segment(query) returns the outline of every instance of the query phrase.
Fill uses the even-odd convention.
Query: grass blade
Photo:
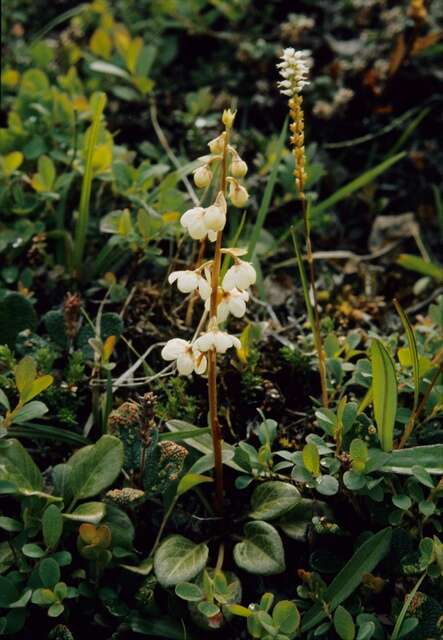
[[[397,382],[394,363],[389,353],[379,340],[373,338],[371,348],[373,388],[373,402],[375,419],[377,426],[378,435],[381,446],[384,451],[391,451],[393,447],[393,442],[394,426],[397,407]]]
[[[303,258],[300,249],[299,245],[294,228],[292,226],[291,233],[300,277],[306,309],[310,325],[311,325],[311,331],[314,331],[315,326],[315,322],[314,313],[309,294],[309,287],[303,262]]]
[[[379,164],[373,167],[339,189],[329,197],[318,204],[313,206],[312,211],[312,215],[313,217],[332,207],[334,205],[371,182],[379,175],[384,172],[400,160],[405,156],[405,152],[402,152],[385,160]]]
[[[76,224],[75,233],[73,255],[73,269],[78,273],[81,268],[89,219],[89,208],[93,175],[93,156],[98,136],[100,121],[106,102],[106,95],[103,93],[99,93],[93,118],[87,147],[85,155],[85,169],[82,184],[78,219]]]
[[[301,631],[305,632],[317,626],[326,616],[326,608],[322,605],[325,601],[331,613],[345,600],[351,595],[360,584],[365,574],[371,573],[388,552],[390,547],[392,534],[391,528],[386,528],[374,535],[359,547],[352,557],[333,580],[322,596],[322,601],[315,604],[303,617]]]
[[[406,315],[398,301],[394,299],[394,304],[402,322],[406,334],[413,367],[414,387],[414,401],[413,410],[415,411],[418,405],[420,376],[419,365],[419,358],[416,340],[412,328]]]
[[[51,442],[63,442],[67,444],[71,444],[77,446],[82,446],[90,443],[84,436],[77,433],[65,429],[47,425],[31,423],[22,423],[22,424],[12,426],[8,431],[8,435],[19,438],[26,438],[47,440]]]
[[[403,622],[409,608],[412,603],[413,599],[421,584],[426,576],[426,571],[419,579],[412,590],[408,595],[405,600],[404,604],[396,621],[396,623],[391,636],[391,640],[398,640]]]
[[[252,231],[248,247],[247,259],[251,260],[255,251],[256,246],[268,212],[276,181],[282,153],[286,136],[287,127],[288,123],[288,119],[286,118],[279,137],[276,152],[276,156],[271,174],[268,180],[260,207],[258,212],[256,221]]]
[[[426,276],[432,277],[439,282],[443,282],[443,268],[437,264],[425,261],[423,258],[412,254],[400,254],[396,262],[401,266],[409,270],[411,270]]]

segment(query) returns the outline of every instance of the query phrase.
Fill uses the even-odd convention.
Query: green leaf
[[[320,459],[319,452],[317,447],[314,443],[310,442],[303,448],[302,456],[303,454],[303,462],[306,469],[316,478],[320,473]]]
[[[13,348],[17,337],[20,332],[26,329],[34,330],[37,325],[37,316],[33,306],[29,299],[16,292],[10,292],[4,296],[0,303],[0,329],[1,343]],[[11,318],[14,318],[14,322],[11,322]]]
[[[419,354],[418,353],[417,344],[413,330],[406,315],[398,301],[394,299],[394,304],[402,322],[407,338],[410,353],[412,357],[412,362],[414,381],[414,400],[413,411],[417,408],[419,396],[420,376]]]
[[[63,519],[61,511],[55,504],[50,504],[45,510],[42,517],[42,527],[43,539],[47,547],[54,548],[57,546],[63,530]]]
[[[56,617],[60,616],[63,612],[64,610],[64,606],[61,602],[56,602],[50,606],[47,613],[49,617]]]
[[[130,617],[128,622],[132,631],[141,634],[151,637],[160,637],[172,640],[197,640],[196,636],[187,630],[185,634],[181,621],[171,618],[165,616],[161,618],[156,618],[150,615],[149,618],[142,618],[140,614],[134,613]]]
[[[48,408],[43,402],[39,401],[31,401],[24,405],[14,416],[12,420],[13,424],[21,424],[43,416],[48,412]]]
[[[220,608],[216,605],[213,603],[205,601],[204,601],[200,603],[199,602],[198,609],[205,617],[210,618],[220,613]]]
[[[89,221],[89,211],[93,173],[93,164],[94,152],[96,147],[101,119],[106,103],[106,95],[101,92],[95,95],[97,99],[91,127],[89,132],[88,141],[85,157],[85,168],[83,177],[79,207],[79,212],[76,224],[74,237],[73,260],[73,269],[77,272],[81,271],[86,237]],[[100,63],[103,65],[108,63]]]
[[[32,595],[32,600],[31,598],[32,603],[42,606],[47,606],[57,601],[57,597],[51,589],[47,588],[39,588],[34,591]]]
[[[286,513],[296,505],[300,499],[299,491],[290,483],[278,481],[270,481],[257,486],[254,491],[251,498],[251,505],[252,509],[248,516],[256,520],[271,520]]]
[[[13,581],[5,577],[0,575],[0,607],[8,608],[10,604],[14,602],[18,599],[20,595],[18,591],[16,586]]]
[[[88,502],[80,505],[71,513],[64,513],[63,517],[69,520],[97,524],[101,521],[105,514],[106,510],[105,504],[101,502]]]
[[[36,364],[34,359],[30,356],[26,356],[22,359],[21,359],[15,368],[15,380],[17,389],[19,392],[20,396],[22,396],[24,391],[29,387],[30,387],[36,376]]]
[[[329,474],[326,474],[317,478],[316,487],[317,491],[323,495],[327,495],[328,496],[337,494],[339,489],[339,484],[337,479]]]
[[[199,602],[204,598],[204,594],[198,585],[188,582],[183,582],[176,585],[175,590],[176,595],[181,598],[187,601],[192,602]]]
[[[389,453],[383,463],[378,469],[383,472],[404,475],[414,475],[414,469],[418,466],[423,467],[430,475],[443,475],[443,444],[435,444],[433,445],[428,445],[395,450]]]
[[[22,523],[12,518],[5,516],[0,516],[0,528],[6,531],[11,532],[21,531],[23,527]]]
[[[27,404],[30,400],[50,386],[53,382],[53,376],[49,375],[39,377],[30,384],[29,388],[27,387],[25,392],[21,396],[21,401]]]
[[[443,282],[443,268],[440,266],[431,262],[426,261],[422,258],[418,256],[409,254],[400,254],[396,262],[405,268],[433,278],[438,282]]]
[[[362,581],[364,574],[371,573],[388,552],[391,544],[392,532],[391,528],[386,528],[373,535],[372,537],[362,544],[343,568],[335,577],[322,595],[322,602],[314,604],[302,618],[302,631],[307,631],[318,625],[326,616],[323,601],[327,603],[331,612],[355,591]]]
[[[5,393],[1,388],[0,390],[0,403],[5,409],[10,410],[10,405],[9,400]]]
[[[248,522],[244,528],[245,537],[243,541],[236,544],[234,548],[234,557],[235,561],[239,567],[253,574],[266,575],[274,575],[283,572],[285,568],[284,550],[281,539],[276,529],[268,523],[262,521]]]
[[[192,447],[201,453],[205,454],[213,454],[212,439],[210,433],[210,428],[203,428],[199,429],[190,423],[180,420],[173,419],[167,422],[166,425],[173,434],[161,434],[159,440],[168,439],[176,441],[184,441],[185,444]],[[236,464],[233,460],[235,452],[235,448],[224,441],[222,445],[223,463],[235,470],[242,472],[242,468]]]
[[[29,544],[25,544],[22,548],[22,553],[26,556],[32,558],[41,558],[45,556],[46,552],[39,545],[32,543],[27,543]]]
[[[434,483],[431,476],[425,468],[419,465],[414,465],[411,469],[411,471],[414,476],[420,483],[429,488],[434,489]]]
[[[98,60],[91,63],[88,67],[93,71],[102,73],[108,76],[113,75],[124,79],[130,81],[131,79],[130,75],[123,69],[113,64]]]
[[[188,473],[182,477],[177,487],[177,496],[183,495],[185,493],[196,486],[203,483],[213,482],[213,479],[210,477],[198,474]]]
[[[78,500],[94,496],[107,487],[116,479],[120,472],[123,464],[124,454],[122,442],[117,437],[109,435],[103,435],[95,444],[85,447],[76,453],[68,463],[73,467],[69,479],[69,485],[75,500]]]
[[[411,507],[412,503],[411,498],[408,496],[404,494],[398,494],[400,495],[396,495],[392,496],[392,501],[395,506],[402,510],[407,510]]]
[[[58,563],[54,559],[50,558],[45,558],[38,564],[38,573],[44,587],[48,588],[53,589],[55,585],[59,582],[60,578],[60,569]]]
[[[9,439],[0,447],[0,480],[11,483],[17,487],[18,492],[27,495],[31,495],[35,492],[41,491],[43,484],[43,479],[41,473],[24,447],[16,439]]]
[[[289,636],[295,633],[299,627],[300,623],[300,614],[295,604],[288,600],[280,600],[275,606],[272,613],[273,622],[278,628],[281,633],[289,635]]]
[[[397,383],[394,363],[390,355],[379,340],[373,338],[371,347],[373,388],[373,402],[375,419],[377,426],[378,435],[381,446],[384,451],[391,451],[393,447],[393,440],[395,419],[397,408]]]
[[[159,547],[156,552],[154,558],[154,570],[157,578],[162,587],[167,587],[174,586],[182,582],[188,581],[195,577],[205,567],[208,557],[209,550],[205,543],[196,544],[183,536],[179,535],[172,535],[165,540]]]
[[[360,473],[364,471],[369,456],[367,444],[360,438],[356,438],[351,441],[350,448],[350,455],[352,464],[352,468],[354,472]]]
[[[355,636],[355,627],[352,616],[349,613],[343,606],[339,605],[336,610],[334,616],[334,627],[341,640],[354,640]]]

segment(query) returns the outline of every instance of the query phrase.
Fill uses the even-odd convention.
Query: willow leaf
[[[384,451],[391,451],[393,447],[393,439],[395,418],[397,409],[397,383],[394,363],[389,353],[379,340],[374,339],[371,344],[373,388],[373,402],[375,419],[377,426],[378,435],[381,446]]]

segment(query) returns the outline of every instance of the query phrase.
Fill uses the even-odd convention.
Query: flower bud
[[[237,178],[243,178],[247,173],[248,168],[246,163],[240,158],[237,154],[232,160],[231,165],[231,175]]]
[[[228,129],[232,128],[233,123],[236,115],[236,111],[232,112],[231,109],[224,110],[222,120],[222,121],[226,128]]]
[[[208,144],[210,151],[214,154],[218,154],[223,153],[224,149],[225,140],[225,136],[224,133],[223,133],[216,138],[210,141]]]
[[[194,172],[194,182],[197,188],[205,188],[209,186],[213,176],[212,172],[207,165],[197,168]]]
[[[242,208],[247,204],[249,196],[247,190],[242,186],[235,182],[231,182],[229,195],[232,203],[235,207]]]

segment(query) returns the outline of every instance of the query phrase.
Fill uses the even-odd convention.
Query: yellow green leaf
[[[18,151],[14,151],[4,156],[1,156],[0,161],[0,166],[3,174],[7,177],[11,175],[19,168],[22,163],[24,158],[22,153]]]
[[[117,225],[117,229],[119,234],[124,237],[128,236],[129,234],[133,232],[133,227],[131,218],[129,210],[125,209],[122,213],[120,217]]]
[[[23,391],[21,395],[21,400],[23,403],[28,402],[33,398],[50,386],[53,382],[53,377],[50,375],[44,375],[34,380],[31,384],[26,386]]]
[[[34,360],[31,356],[25,356],[17,365],[15,369],[15,376],[16,386],[20,394],[21,394],[26,387],[32,384],[35,379],[36,375],[36,364]]]
[[[98,57],[108,60],[111,56],[113,44],[111,38],[105,30],[101,28],[97,28],[92,35],[90,39],[89,46],[92,53]]]
[[[132,75],[135,75],[137,64],[141,51],[143,47],[143,42],[142,38],[138,36],[131,41],[129,46],[126,52],[126,56],[125,60],[128,69]]]
[[[317,446],[311,442],[306,444],[303,450],[302,454],[303,458],[303,462],[306,469],[315,477],[319,476],[320,472],[320,459],[319,452]]]
[[[397,382],[394,363],[391,356],[381,342],[377,339],[373,339],[371,347],[372,363],[372,378],[374,415],[377,426],[378,435],[381,446],[384,451],[391,451],[393,447],[393,438],[395,418],[397,409]]]
[[[94,149],[92,161],[92,166],[95,174],[101,173],[109,170],[111,166],[113,154],[112,145],[108,144],[100,144]]]
[[[116,341],[116,336],[112,335],[107,337],[103,345],[102,354],[102,359],[104,363],[107,363],[114,349]]]

